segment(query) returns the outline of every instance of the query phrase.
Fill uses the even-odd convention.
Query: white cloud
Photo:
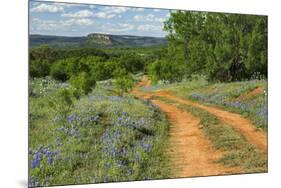
[[[163,22],[167,20],[167,18],[155,18],[155,20],[153,21],[159,22]]]
[[[129,8],[125,7],[117,7],[108,6],[104,7],[100,7],[98,8],[99,12],[95,13],[93,16],[98,18],[109,19],[116,17],[121,18],[121,13],[123,13],[129,10]],[[93,5],[95,9],[96,8],[98,7]]]
[[[112,7],[105,7],[102,9],[108,13],[112,13],[119,14],[127,11],[131,9],[127,7],[114,7],[110,6]]]
[[[106,24],[102,26],[102,30],[108,32],[117,32],[117,33],[129,31],[133,30],[135,27],[134,25],[126,23],[121,23],[117,24]]]
[[[44,4],[39,4],[36,6],[32,8],[31,7],[31,12],[41,12],[39,13],[46,12],[52,13],[63,12],[64,10],[65,9],[61,6],[56,4],[46,4],[42,3]]]
[[[107,18],[110,19],[116,16],[115,14],[111,14],[107,15]],[[120,16],[119,14],[118,18]]]
[[[104,12],[99,12],[94,15],[95,16],[99,18],[106,18],[107,14]]]
[[[65,9],[70,8],[88,8],[92,9],[96,6],[94,5],[79,4],[71,3],[62,3],[58,2],[52,3],[34,2],[33,2],[30,4],[34,7],[30,9],[32,10],[30,11],[35,12],[44,12],[53,13],[60,12],[64,12]]]
[[[78,18],[83,18],[90,17],[94,15],[91,11],[87,10],[80,10],[80,11],[73,13],[66,13],[62,14],[63,17],[67,17]]]
[[[133,18],[137,21],[150,21],[148,22],[154,21],[155,17],[153,14],[149,14],[147,15],[135,15]]]
[[[115,14],[104,12],[99,12],[93,15],[95,17],[101,18],[110,19],[116,16]]]
[[[35,18],[31,20],[31,30],[42,31],[44,31],[57,30],[58,24],[56,21],[52,20],[43,20],[36,18]]]
[[[55,5],[67,8],[78,8],[82,7],[85,8],[89,6],[85,4],[68,3],[65,3],[57,2],[55,3],[51,3],[54,5]]]
[[[145,10],[144,8],[140,8],[124,7],[116,7],[110,6],[112,7],[104,7],[100,10],[110,13],[113,13],[118,14],[123,13],[129,11],[137,12],[141,12]]]
[[[139,25],[137,28],[137,30],[142,32],[155,31],[162,31],[162,26],[161,25],[157,25],[143,24],[144,25]]]
[[[149,15],[136,15],[132,18],[137,21],[150,22],[162,22],[166,20],[166,18],[162,18],[156,17],[156,16],[152,14],[147,14]]]
[[[89,26],[93,24],[95,22],[91,19],[84,18],[80,19],[72,19],[64,21],[63,24],[65,26],[71,26],[69,27],[74,26]]]
[[[135,15],[133,18],[133,19],[138,21],[142,20],[143,16],[141,15]]]
[[[33,18],[35,19],[32,19],[30,24],[31,28],[31,32],[36,31],[48,31],[65,30],[73,30],[81,28],[81,27],[90,26],[94,24],[94,21],[91,19],[83,18],[77,19],[59,20],[44,20],[37,18]]]
[[[110,19],[116,17],[122,18],[121,17],[121,13],[125,12],[129,9],[125,7],[102,7],[104,8],[100,9],[100,12],[95,13],[94,16],[100,18]]]
[[[97,7],[94,5],[89,5],[90,10],[91,9],[95,9]]]

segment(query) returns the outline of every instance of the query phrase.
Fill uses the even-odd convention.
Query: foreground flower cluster
[[[29,155],[29,164],[30,170],[29,177],[29,186],[36,186],[70,184],[138,180],[164,178],[167,176],[167,171],[164,167],[166,158],[163,154],[167,131],[167,123],[164,115],[154,106],[146,101],[140,101],[130,97],[119,97],[108,95],[107,91],[94,91],[91,95],[83,97],[75,102],[74,107],[66,114],[61,114],[50,111],[48,105],[47,99],[48,93],[42,96],[30,97],[32,108],[40,110],[31,110],[30,135],[31,141]]]

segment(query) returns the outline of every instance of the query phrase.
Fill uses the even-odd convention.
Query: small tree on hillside
[[[83,72],[76,75],[75,75],[70,78],[70,83],[80,92],[78,93],[86,94],[86,95],[90,92],[91,92],[93,87],[95,86],[96,82],[91,75],[84,72]]]
[[[133,77],[123,68],[119,68],[115,70],[113,74],[115,79],[115,85],[114,83],[118,95],[121,96],[125,93],[131,90],[133,87],[134,82],[133,81]]]

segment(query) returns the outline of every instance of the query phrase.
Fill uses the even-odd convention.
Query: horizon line
[[[131,36],[146,37],[161,38],[166,38],[167,36],[168,35],[162,36],[155,36],[141,35],[125,34],[114,34],[99,32],[92,32],[94,33],[89,33],[85,35],[74,36],[66,35],[57,35],[43,34],[33,33],[29,33],[29,35],[33,35],[48,36],[63,37],[86,37],[91,34],[99,34],[106,35],[121,36]]]

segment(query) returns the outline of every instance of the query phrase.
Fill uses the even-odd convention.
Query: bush
[[[70,82],[80,93],[85,94],[89,94],[87,93],[91,92],[93,86],[95,86],[96,82],[90,74],[83,72],[77,75],[73,75],[70,79]]]
[[[58,55],[57,51],[48,47],[44,45],[39,47],[33,48],[30,50],[29,61],[30,62],[29,67],[29,72],[31,77],[44,77],[48,75],[49,75],[51,66],[54,62],[56,59]]]
[[[142,71],[144,68],[144,61],[141,57],[137,55],[132,53],[127,53],[129,54],[123,54],[125,55],[121,56],[120,60],[119,60],[121,64],[125,67],[128,72],[130,72],[134,73],[138,71]]]
[[[181,81],[183,78],[185,68],[183,64],[178,62],[172,62],[162,59],[163,60],[158,60],[153,63],[149,65],[148,72],[150,77],[153,82],[156,82],[160,80],[168,81],[173,82],[177,81]]]
[[[120,68],[115,71],[114,70],[115,83],[115,87],[117,91],[117,94],[121,96],[125,93],[132,89],[134,84],[133,77],[124,69]]]
[[[66,67],[67,66],[66,61],[60,61],[56,62],[56,63],[52,65],[50,73],[51,77],[55,79],[60,81],[65,82],[68,78]]]
[[[46,60],[31,60],[30,63],[29,67],[29,71],[30,77],[44,77],[48,75],[50,70],[50,65],[48,61]]]
[[[48,101],[50,106],[53,111],[54,109],[55,114],[58,114],[64,116],[62,117],[66,117],[67,113],[69,113],[73,106],[74,95],[73,94],[73,90],[72,90],[65,88],[61,88],[56,92],[54,96],[50,97]]]

